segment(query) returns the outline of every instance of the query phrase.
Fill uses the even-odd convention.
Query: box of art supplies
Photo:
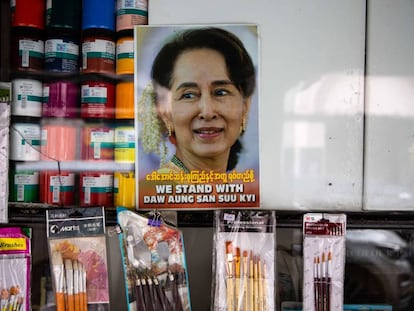
[[[392,311],[392,307],[391,305],[377,304],[345,304],[343,308],[343,311]]]
[[[343,305],[345,254],[346,214],[306,213],[303,218],[303,256],[304,264],[303,297],[303,311],[343,311]]]
[[[47,233],[50,267],[55,295],[56,311],[110,310],[109,300],[108,267],[105,228],[105,221],[104,208],[98,207],[82,208],[49,209],[46,214]]]
[[[30,295],[31,291],[31,243],[30,239],[31,233],[30,229],[25,230],[18,227],[0,228],[0,292],[0,306],[1,310],[10,310],[27,311],[31,310],[31,299]]]
[[[212,286],[213,310],[222,311],[271,311],[276,310],[275,303],[275,273],[276,225],[275,213],[271,211],[245,210],[221,210],[215,212],[214,221],[213,258],[213,282]]]
[[[10,106],[11,94],[11,83],[5,82],[0,82],[0,223],[8,223],[8,206],[9,184],[9,144],[10,146],[9,137],[10,114],[11,112]]]
[[[186,261],[182,233],[173,225],[166,222],[162,214],[155,212],[147,214],[139,214],[126,208],[117,208],[117,217],[120,243],[126,288],[126,297],[129,311],[191,311],[191,304]]]

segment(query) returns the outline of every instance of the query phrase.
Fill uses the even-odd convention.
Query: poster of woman
[[[259,135],[258,131],[259,95],[258,29],[256,25],[245,25],[139,26],[135,27],[135,118],[138,142],[136,154],[137,202],[139,209],[190,208],[212,209],[217,208],[260,208],[259,169]]]

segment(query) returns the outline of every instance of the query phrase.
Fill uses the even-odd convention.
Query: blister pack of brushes
[[[344,278],[345,260],[345,248],[346,218],[345,214],[309,213],[304,215],[303,220],[303,232],[304,238],[303,245],[304,269],[303,292],[303,311],[343,311],[343,305]]]
[[[24,230],[18,227],[0,228],[0,291],[0,311],[26,311],[31,310],[30,298],[31,264],[31,243],[30,239],[31,233],[30,229]]]
[[[148,216],[123,208],[117,208],[117,214],[120,246],[122,255],[126,287],[126,296],[129,311],[191,311],[190,294],[188,284],[188,278],[182,234],[175,226],[166,223],[158,212]]]
[[[213,255],[213,310],[234,311],[266,311],[275,310],[275,272],[276,226],[275,213],[271,211],[249,211],[243,210],[225,211],[221,210],[215,212],[215,225]]]
[[[109,310],[109,288],[104,209],[100,207],[89,207],[87,208],[76,208],[52,209],[47,211],[47,231],[50,265],[55,296],[56,311],[64,311]]]
[[[10,146],[9,137],[10,129],[9,131],[11,108],[10,110],[11,92],[11,82],[0,82],[0,223],[8,223],[8,204],[9,182],[9,152]]]

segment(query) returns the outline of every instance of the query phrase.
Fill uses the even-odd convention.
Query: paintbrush
[[[232,242],[230,241],[226,241],[225,245],[226,255],[226,271],[227,275],[226,277],[226,281],[227,291],[226,289],[227,297],[227,310],[230,311],[234,311],[234,291],[233,276],[234,278],[233,271],[233,264],[234,266],[233,257],[233,249]]]
[[[259,311],[259,290],[258,271],[258,257],[256,256],[255,255],[253,260],[254,266],[254,311]]]
[[[264,261],[263,266],[263,303],[263,310],[267,311],[269,307],[268,304],[268,283],[267,281],[268,277],[268,273],[266,264]]]
[[[73,287],[74,303],[74,307],[75,311],[80,311],[80,302],[79,283],[80,283],[79,272],[78,262],[79,261],[75,260],[73,262]]]
[[[235,274],[235,296],[236,310],[240,310],[241,303],[240,298],[240,271],[241,267],[240,263],[241,259],[241,252],[239,247],[236,247],[235,250],[234,262]]]
[[[88,309],[87,287],[87,272],[84,266],[83,265],[79,265],[80,269],[81,282],[79,283],[82,285],[81,298],[81,307],[82,311],[87,311]]]
[[[72,261],[69,259],[65,259],[64,265],[65,267],[66,287],[66,311],[74,311],[74,298],[73,293],[74,295],[73,286],[74,288],[73,281],[73,270]]]
[[[53,252],[51,256],[53,275],[54,276],[55,290],[56,311],[65,311],[65,288],[64,269],[63,260],[60,252]]]
[[[326,271],[326,311],[330,311],[331,309],[330,303],[331,301],[330,294],[331,296],[331,283],[332,281],[331,276],[332,270],[331,272],[332,266],[332,255],[331,251],[329,251],[328,256]]]
[[[249,268],[249,311],[253,311],[254,309],[254,270],[253,255],[252,251],[250,251]]]
[[[263,282],[262,267],[262,263],[259,255],[258,258],[258,298],[257,296],[259,306],[257,310],[262,311],[263,309]]]
[[[248,253],[247,251],[243,251],[243,256],[242,265],[243,273],[242,286],[243,284],[242,293],[242,307],[244,311],[248,311],[247,301],[248,303],[247,296],[247,292],[248,272]]]
[[[6,310],[8,304],[8,300],[10,295],[9,291],[5,288],[3,288],[1,292],[1,306],[0,310],[2,311]]]
[[[136,302],[136,309],[137,311],[142,310],[146,310],[145,308],[143,290],[140,277],[137,273],[135,276],[135,280]]]

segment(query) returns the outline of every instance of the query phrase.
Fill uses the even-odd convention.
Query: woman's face
[[[246,119],[250,104],[250,98],[246,99],[230,80],[224,58],[219,52],[209,49],[197,49],[184,52],[177,58],[172,77],[172,86],[170,90],[170,103],[167,108],[164,120],[171,126],[176,138],[177,155],[182,159],[212,159],[221,157],[227,161],[230,149],[239,136],[243,118]]]

